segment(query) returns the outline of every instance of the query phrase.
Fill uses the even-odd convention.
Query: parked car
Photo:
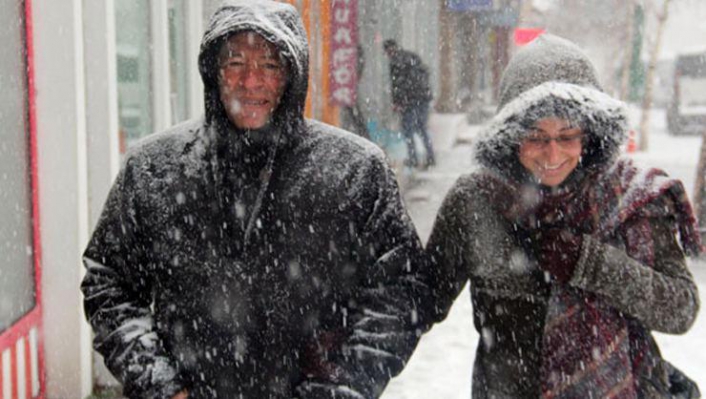
[[[702,52],[679,55],[676,60],[673,96],[667,111],[667,124],[669,133],[673,135],[690,134],[702,134],[706,127],[706,49]]]

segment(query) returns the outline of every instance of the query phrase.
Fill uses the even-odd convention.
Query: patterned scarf
[[[698,254],[702,250],[693,212],[680,181],[668,178],[664,172],[656,169],[640,170],[629,160],[622,159],[607,171],[599,172],[579,173],[557,193],[546,193],[534,186],[509,186],[490,177],[493,187],[503,186],[504,197],[521,199],[501,211],[508,220],[528,229],[536,228],[538,217],[544,222],[559,218],[564,225],[574,229],[579,233],[589,234],[605,242],[622,242],[629,256],[653,268],[655,257],[649,218],[669,215],[675,217],[681,246],[688,255]],[[637,376],[650,372],[652,349],[650,333],[637,323],[631,321],[596,295],[566,285],[554,284],[549,297],[542,344],[542,363],[540,371],[542,398],[566,399],[573,398],[638,398]],[[659,199],[674,207],[645,207]],[[553,215],[551,209],[561,209]]]

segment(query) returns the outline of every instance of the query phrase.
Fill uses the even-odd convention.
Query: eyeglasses
[[[259,73],[266,77],[273,77],[281,75],[284,71],[284,68],[282,64],[276,60],[266,60],[257,62],[253,61],[249,61],[239,58],[230,58],[220,63],[220,68],[223,74],[227,76],[231,76],[235,75],[240,76],[249,70]]]
[[[569,150],[580,148],[586,136],[581,132],[573,134],[564,134],[552,137],[542,134],[534,133],[530,133],[522,139],[521,144],[531,149],[543,149],[549,146],[551,141],[555,141],[560,148]]]

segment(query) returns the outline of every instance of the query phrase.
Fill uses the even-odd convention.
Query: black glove
[[[337,384],[344,375],[344,370],[339,366],[328,359],[331,352],[339,351],[342,344],[345,338],[345,334],[341,331],[326,331],[319,334],[316,339],[308,342],[302,355],[302,371],[307,378],[316,381],[325,381]]]

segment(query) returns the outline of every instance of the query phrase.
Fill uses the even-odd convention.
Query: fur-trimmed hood
[[[517,154],[520,141],[535,121],[542,118],[554,116],[570,120],[578,124],[588,137],[582,157],[581,168],[604,168],[614,163],[627,136],[627,113],[624,103],[611,97],[602,91],[594,67],[580,48],[567,40],[545,33],[514,56],[503,75],[498,112],[485,129],[476,143],[474,155],[478,163],[504,177],[516,180],[523,169],[519,162]]]

